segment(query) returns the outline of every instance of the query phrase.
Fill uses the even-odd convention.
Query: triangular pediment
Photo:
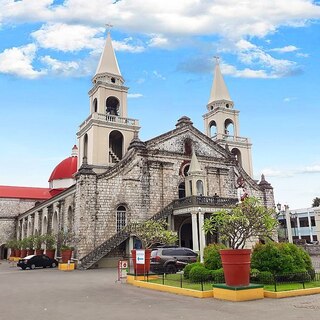
[[[173,130],[156,137],[146,142],[146,148],[151,151],[152,150],[160,152],[167,152],[171,153],[184,154],[186,150],[185,149],[186,142],[189,141],[197,156],[217,159],[221,159],[230,160],[231,156],[230,152],[226,150],[211,139],[193,126],[191,121],[190,121],[179,126],[179,121],[177,125],[177,128]]]

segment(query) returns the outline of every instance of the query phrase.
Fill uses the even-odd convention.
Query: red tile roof
[[[11,186],[0,186],[0,198],[10,198],[29,199],[40,200],[44,200],[48,199],[52,197],[50,193],[49,194],[50,189],[48,188],[25,187]]]

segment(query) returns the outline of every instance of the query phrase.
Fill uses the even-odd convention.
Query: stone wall
[[[16,223],[14,218],[1,218],[0,216],[0,247],[3,243],[4,244],[9,240],[15,237],[15,227]]]

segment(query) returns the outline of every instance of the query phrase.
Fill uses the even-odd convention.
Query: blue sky
[[[1,101],[0,114],[1,122],[0,131],[2,150],[0,160],[0,185],[39,186],[47,187],[47,180],[56,164],[71,154],[71,148],[76,142],[76,132],[80,124],[89,114],[88,93],[106,35],[105,23],[114,24],[111,33],[120,69],[129,88],[128,117],[139,119],[141,127],[140,138],[146,140],[172,129],[181,116],[188,115],[199,130],[204,131],[202,116],[206,111],[212,80],[215,54],[220,56],[222,71],[236,109],[240,110],[240,135],[251,138],[254,174],[257,180],[263,172],[274,188],[276,202],[286,203],[292,208],[309,207],[316,196],[320,196],[320,155],[319,144],[320,92],[319,87],[320,53],[320,2],[305,0],[249,1],[223,0],[165,0],[161,1],[146,0],[85,0],[54,1],[50,0],[0,0],[0,83]]]

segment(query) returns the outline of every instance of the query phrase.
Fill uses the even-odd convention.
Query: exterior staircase
[[[130,237],[133,225],[134,224],[128,224],[128,225],[94,249],[88,254],[81,259],[79,264],[78,269],[85,270],[90,268],[102,258],[109,253],[115,248]],[[158,220],[166,218],[173,212],[173,201],[169,204],[160,211],[150,218],[149,220]]]
[[[109,152],[109,154],[111,158],[113,163],[118,163],[120,160],[118,156],[110,149]]]

